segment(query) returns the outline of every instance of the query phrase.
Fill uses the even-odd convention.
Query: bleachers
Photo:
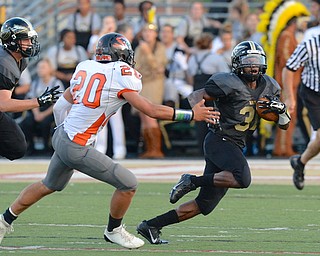
[[[68,14],[72,13],[76,8],[76,1],[72,0],[32,0],[34,1],[22,0],[17,1],[11,0],[1,0],[5,2],[1,6],[6,8],[6,18],[16,16],[27,17],[35,27],[39,35],[39,40],[41,43],[41,52],[44,53],[49,47],[58,42],[58,38],[59,32],[64,28]],[[172,23],[174,25],[178,22],[181,17],[186,14],[191,3],[191,1],[170,0],[154,0],[157,7],[157,14],[159,17],[161,23],[166,22]],[[92,0],[92,5],[95,11],[101,15],[101,17],[113,14],[113,1]],[[130,1],[126,1],[127,9],[127,15],[133,19],[137,18],[138,14],[137,6],[140,1],[128,0]],[[219,1],[205,2],[204,5],[208,10],[214,10],[215,8],[228,7],[228,1]],[[29,66],[32,77],[35,73],[35,66],[39,58],[35,58],[30,61]],[[206,14],[211,18],[225,18],[227,14],[211,12]],[[251,1],[249,5],[253,8],[263,5],[263,1]]]

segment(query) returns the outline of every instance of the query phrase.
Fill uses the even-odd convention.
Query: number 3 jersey
[[[221,129],[215,129],[214,131],[229,140],[241,147],[244,147],[247,134],[252,133],[256,129],[258,121],[258,116],[255,109],[257,100],[261,97],[267,95],[271,95],[279,97],[280,91],[280,87],[274,79],[266,75],[262,75],[257,81],[257,85],[256,89],[252,89],[248,86],[234,73],[217,73],[210,77],[208,81],[206,82],[205,87],[207,94],[217,99],[216,101],[216,105],[220,112],[220,123]]]
[[[69,113],[64,121],[64,129],[72,141],[83,146],[91,144],[94,142],[97,133],[105,126],[112,115],[123,105],[127,102],[122,96],[123,93],[130,91],[140,92],[142,88],[141,75],[134,69],[130,67],[127,63],[120,61],[108,63],[101,63],[91,60],[87,60],[78,64],[70,82],[70,91],[73,97],[73,104]]]

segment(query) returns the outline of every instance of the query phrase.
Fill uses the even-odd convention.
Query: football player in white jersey
[[[199,102],[192,110],[175,109],[161,105],[156,105],[138,94],[142,86],[140,73],[134,69],[134,53],[128,40],[122,35],[115,33],[109,33],[99,39],[96,50],[96,60],[87,60],[80,63],[77,67],[70,82],[70,86],[59,99],[54,108],[54,112],[57,128],[53,136],[52,143],[55,151],[51,159],[46,178],[27,187],[13,203],[0,217],[0,243],[6,233],[12,230],[12,223],[22,212],[45,196],[64,189],[72,176],[75,169],[96,179],[114,186],[115,190],[111,200],[108,224],[105,229],[104,236],[106,241],[118,244],[126,248],[138,248],[144,245],[142,240],[127,232],[121,223],[135,193],[137,186],[137,180],[134,174],[102,153],[96,150],[92,145],[98,132],[104,127],[111,116],[124,104],[128,102],[137,109],[154,118],[181,121],[206,121],[213,124],[219,117],[219,112],[204,106],[204,101]]]

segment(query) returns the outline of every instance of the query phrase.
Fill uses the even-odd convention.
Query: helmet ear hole
[[[1,32],[1,33],[0,37],[1,35],[1,40],[5,40],[4,41],[9,39],[11,35],[11,32],[9,31],[8,31]]]

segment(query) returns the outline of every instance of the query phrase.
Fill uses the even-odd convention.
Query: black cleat
[[[168,241],[160,239],[161,232],[159,228],[154,227],[147,224],[146,220],[143,220],[137,227],[137,232],[150,242],[152,244],[168,244]]]
[[[180,179],[178,183],[173,187],[170,193],[170,201],[173,205],[175,203],[181,198],[188,193],[193,190],[196,190],[196,187],[191,181],[190,177],[194,175],[187,174],[183,174]]]
[[[291,157],[290,158],[290,163],[293,169],[294,169],[293,178],[293,182],[295,186],[298,190],[302,190],[304,187],[304,166],[298,163],[298,159],[300,158],[300,155],[295,155]]]

